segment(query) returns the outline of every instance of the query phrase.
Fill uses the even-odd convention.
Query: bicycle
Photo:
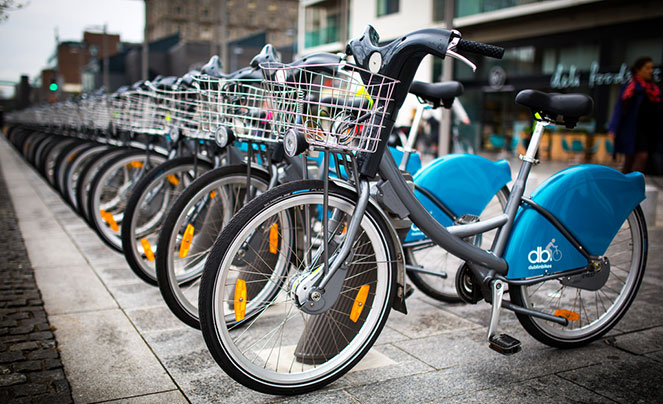
[[[601,337],[619,321],[635,297],[646,267],[647,245],[646,225],[639,204],[644,198],[644,180],[640,173],[625,175],[606,167],[588,165],[573,167],[554,175],[528,198],[522,195],[545,125],[562,124],[571,128],[594,108],[591,98],[580,94],[551,95],[528,89],[517,94],[516,102],[532,110],[537,125],[502,214],[482,221],[443,228],[417,199],[389,153],[385,153],[385,142],[420,61],[426,55],[449,56],[474,66],[459,51],[500,58],[504,51],[499,47],[463,40],[458,32],[435,29],[418,30],[381,47],[377,33],[370,25],[361,37],[350,41],[346,52],[354,57],[356,66],[346,67],[360,77],[368,96],[350,84],[341,89],[331,85],[326,90],[348,95],[340,113],[319,114],[306,104],[321,106],[321,93],[306,92],[306,85],[281,79],[283,67],[266,68],[267,81],[271,80],[278,95],[292,87],[304,93],[275,108],[292,114],[293,124],[284,138],[285,150],[294,156],[312,146],[342,155],[350,171],[350,182],[304,180],[285,184],[258,196],[235,215],[219,236],[205,265],[199,299],[201,330],[212,356],[228,375],[247,387],[269,394],[297,394],[316,389],[338,378],[358,363],[375,342],[392,308],[404,310],[402,243],[392,224],[396,217],[370,197],[372,178],[389,184],[390,197],[406,209],[408,217],[434,242],[465,261],[456,277],[458,295],[471,304],[485,299],[492,306],[488,334],[489,347],[503,354],[514,354],[521,349],[519,340],[497,332],[501,308],[513,311],[526,331],[542,343],[561,348],[579,347]],[[272,255],[276,262],[264,278],[266,290],[280,290],[272,300],[251,299],[246,292],[245,272]],[[461,239],[493,229],[498,231],[490,250],[485,250]],[[551,263],[539,251],[553,239],[563,254],[559,262]],[[506,287],[512,300],[503,299]],[[296,113],[289,107],[300,105]]]

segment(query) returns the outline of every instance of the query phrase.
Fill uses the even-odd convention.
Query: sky
[[[27,74],[32,81],[47,64],[49,58],[55,51],[55,33],[57,29],[61,41],[71,40],[76,41],[82,40],[83,32],[87,27],[89,31],[103,30],[103,25],[107,23],[107,32],[119,34],[122,42],[142,42],[144,27],[144,2],[140,0],[16,0],[25,5],[21,10],[9,11],[7,20],[0,23],[0,80],[18,82],[22,74]],[[13,88],[0,85],[0,90],[6,96],[13,94]]]

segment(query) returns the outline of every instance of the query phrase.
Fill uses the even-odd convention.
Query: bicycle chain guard
[[[610,263],[608,257],[601,257],[598,259],[593,261],[590,267],[594,269],[580,274],[567,277],[560,278],[560,281],[563,285],[585,290],[594,291],[601,289],[607,281],[610,275]]]

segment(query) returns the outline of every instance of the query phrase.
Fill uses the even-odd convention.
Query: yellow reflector
[[[235,321],[240,321],[245,318],[247,291],[246,290],[246,282],[241,279],[237,279],[235,287],[234,302]]]
[[[149,242],[146,238],[141,238],[140,242],[143,248],[146,258],[151,262],[153,262],[155,258],[153,251]]]
[[[134,168],[142,168],[143,166],[143,162],[139,161],[132,161],[126,166]]]
[[[275,254],[277,253],[278,243],[278,225],[279,224],[275,223],[270,226],[269,240],[269,247],[270,253]]]
[[[181,244],[179,252],[179,258],[185,258],[188,254],[192,241],[194,233],[194,225],[188,224],[185,230]]]
[[[356,297],[350,314],[350,318],[353,322],[357,322],[360,316],[363,309],[368,296],[368,294],[370,287],[369,285],[363,285],[359,290]]]
[[[110,227],[114,232],[118,232],[119,231],[119,227],[112,214],[102,209],[100,212],[101,217]]]
[[[217,195],[215,191],[211,191],[209,195],[212,199],[216,197],[216,195]]]
[[[169,175],[167,177],[168,182],[169,182],[174,186],[180,185],[179,184],[180,182],[178,178],[173,174]]]
[[[575,312],[567,310],[561,310],[559,309],[554,312],[554,316],[562,317],[565,318],[570,321],[579,321],[579,314]]]

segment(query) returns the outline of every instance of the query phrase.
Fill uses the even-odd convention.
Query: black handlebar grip
[[[494,58],[499,59],[503,57],[504,52],[504,48],[492,45],[461,39],[458,43],[456,47],[457,50],[470,52],[476,54]]]

